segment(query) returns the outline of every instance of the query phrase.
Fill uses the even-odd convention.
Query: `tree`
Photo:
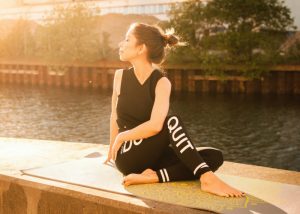
[[[110,44],[110,34],[104,31],[103,33],[102,31],[101,45],[100,53],[99,56],[100,54],[100,59],[108,59],[112,51],[112,50],[109,44]]]
[[[199,0],[194,0],[174,5],[169,13],[170,21],[166,27],[174,27],[181,37],[189,43],[189,47],[179,48],[170,57],[170,61],[174,60],[178,61],[182,56],[190,56],[183,59],[193,62],[197,62],[209,68],[210,73],[220,71],[220,67],[226,65],[242,65],[240,71],[244,71],[244,75],[256,76],[266,70],[267,66],[274,65],[275,61],[279,54],[278,49],[285,38],[287,30],[295,29],[289,10],[280,0],[215,0],[211,1],[206,4]]]
[[[87,62],[91,62],[99,59],[99,55],[101,52],[101,43],[99,34],[97,30],[97,17],[93,14],[93,10],[89,9],[85,4],[79,3],[73,4],[66,7],[58,6],[49,14],[45,18],[46,23],[39,35],[40,41],[39,45],[41,56],[49,62],[62,63]],[[110,47],[106,43],[105,49],[106,53]]]
[[[17,20],[16,20],[12,28],[9,32],[0,42],[0,57],[5,58],[10,58],[14,59],[27,58],[31,57],[35,50],[34,32],[36,27],[36,23],[27,20],[22,18],[21,18]]]

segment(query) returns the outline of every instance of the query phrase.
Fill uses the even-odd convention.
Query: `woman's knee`
[[[217,169],[216,170],[222,165],[224,161],[223,154],[221,150],[216,150],[217,154],[216,156],[216,160],[217,164],[215,165],[217,165]]]
[[[200,150],[198,152],[204,160],[209,166],[213,172],[217,170],[223,163],[224,162],[223,155],[222,151],[218,149],[210,148],[206,149]]]

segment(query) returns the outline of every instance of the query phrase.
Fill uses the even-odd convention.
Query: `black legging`
[[[192,142],[186,131],[186,129],[179,115],[173,115],[175,114],[166,116],[162,130],[157,134],[148,138],[136,140],[125,141],[119,149],[115,162],[117,168],[125,175],[132,173],[140,173],[149,167],[156,172],[160,183],[165,182],[181,180],[190,180],[199,179],[202,174],[208,171],[216,171],[223,163],[223,156],[221,151],[215,148],[210,147],[196,148]]]

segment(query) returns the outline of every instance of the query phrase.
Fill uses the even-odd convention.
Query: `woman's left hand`
[[[112,158],[115,162],[117,155],[118,151],[124,142],[122,139],[122,133],[120,133],[116,136],[112,149]]]

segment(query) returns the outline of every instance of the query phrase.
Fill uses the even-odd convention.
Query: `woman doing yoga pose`
[[[165,49],[176,45],[179,41],[178,37],[172,34],[165,34],[160,27],[141,23],[132,23],[126,34],[126,38],[119,43],[119,55],[121,61],[127,61],[131,63],[132,67],[125,69],[121,69],[115,70],[112,99],[112,108],[110,120],[110,146],[108,156],[104,163],[114,161],[117,168],[124,176],[123,184],[127,185],[147,183],[164,182],[199,179],[202,190],[217,195],[227,197],[243,197],[244,193],[230,186],[217,177],[213,172],[217,170],[223,163],[223,157],[222,152],[218,149],[210,147],[200,147],[196,148],[187,132],[181,117],[176,114],[169,114],[169,103],[171,91],[171,83],[165,73],[153,65],[163,63],[165,56]]]

